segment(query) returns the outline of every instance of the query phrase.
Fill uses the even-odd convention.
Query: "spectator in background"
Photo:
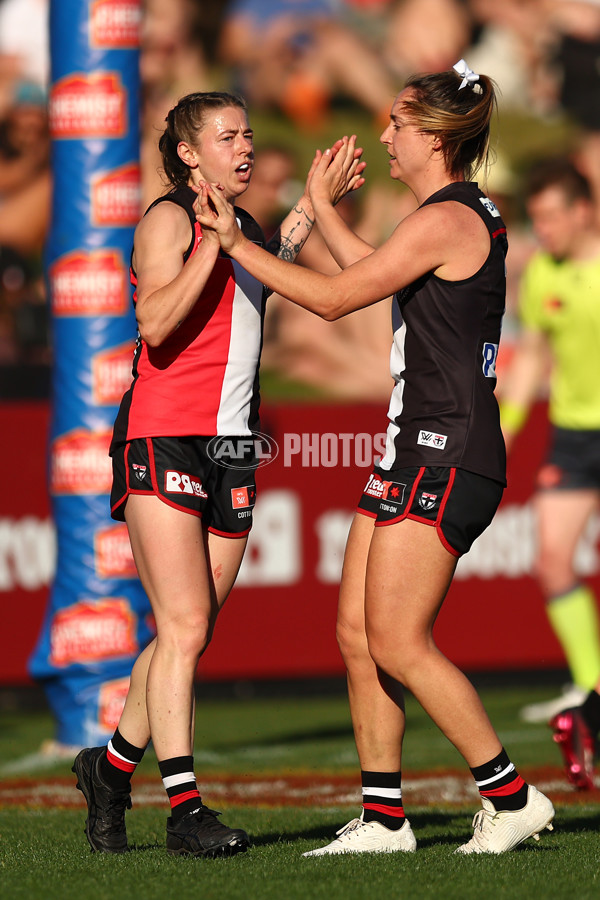
[[[146,0],[142,25],[140,56],[140,74],[142,85],[142,136],[141,157],[142,179],[142,210],[158,195],[170,187],[162,173],[158,139],[163,130],[166,116],[179,98],[192,92],[210,89],[210,71],[200,38],[205,4],[200,5],[194,0]]]
[[[450,68],[454,61],[463,55],[471,42],[472,18],[463,0],[400,0],[390,8],[387,32],[382,46],[383,56],[391,71],[397,76],[404,78],[411,72],[438,72]]]
[[[548,15],[555,32],[554,54],[551,60],[558,69],[558,99],[562,108],[581,129],[577,159],[578,165],[590,181],[596,203],[597,219],[600,225],[600,5],[597,0],[547,0]]]
[[[566,707],[579,704],[600,676],[600,643],[597,601],[590,587],[582,583],[574,565],[577,545],[592,513],[599,508],[600,493],[600,235],[595,225],[595,210],[588,181],[567,159],[543,161],[533,168],[526,189],[527,209],[541,247],[526,266],[522,283],[521,310],[522,332],[502,388],[501,420],[508,451],[525,420],[551,365],[549,417],[553,434],[547,460],[538,473],[535,502],[538,538],[535,572],[547,604],[548,617],[565,654],[573,682],[562,696],[546,703],[524,706],[520,716],[530,722],[547,721]]]
[[[0,122],[0,243],[10,246],[26,256],[40,254],[44,243],[49,223],[51,195],[50,146],[45,92],[32,82],[19,82],[15,85],[11,105]]]
[[[233,0],[228,9],[223,25],[220,43],[220,60],[235,69],[240,88],[255,107],[279,108],[302,127],[317,129],[321,127],[333,97],[340,94],[351,98],[369,111],[378,122],[386,119],[389,100],[394,95],[394,86],[389,74],[372,48],[337,16],[333,0]]]

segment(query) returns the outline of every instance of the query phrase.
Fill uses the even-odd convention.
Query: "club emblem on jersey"
[[[132,468],[137,477],[141,482],[145,477],[147,472],[147,468],[145,465],[141,465],[133,463]]]
[[[433,432],[422,430],[420,430],[417,441],[418,444],[442,450],[445,448],[447,440],[447,435],[440,434]]]
[[[425,510],[429,510],[433,508],[435,504],[437,499],[437,495],[426,492],[422,492],[418,502],[421,507]]]

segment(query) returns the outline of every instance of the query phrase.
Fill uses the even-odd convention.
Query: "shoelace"
[[[486,834],[485,827],[487,823],[490,828],[496,826],[496,813],[492,813],[484,809],[480,809],[474,816],[472,823],[474,831],[473,840],[480,845],[484,839],[490,835]]]
[[[113,794],[102,811],[102,818],[114,821],[118,821],[124,818],[125,810],[132,807],[131,796],[128,794]]]
[[[360,825],[364,824],[361,818],[355,818],[348,823],[335,833],[341,837],[347,835],[351,832],[356,830]]]

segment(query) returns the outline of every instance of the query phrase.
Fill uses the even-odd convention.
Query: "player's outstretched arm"
[[[362,159],[362,148],[356,148],[355,143],[356,137],[352,137],[352,150],[348,152],[348,138],[338,140],[332,147],[323,153],[318,149],[309,169],[303,194],[282,222],[278,230],[267,245],[267,250],[285,261],[294,262],[312,230],[315,220],[313,202],[311,198],[311,184],[318,166],[322,164],[323,159],[327,160],[327,167],[330,161],[340,155],[340,163],[344,157],[344,164],[336,167],[335,178],[330,177],[322,186],[320,194],[324,203],[328,203],[333,208],[345,194],[362,186],[365,180],[362,174],[366,166]]]

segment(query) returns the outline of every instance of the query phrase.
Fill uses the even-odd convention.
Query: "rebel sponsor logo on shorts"
[[[204,490],[201,482],[196,478],[188,474],[179,472],[175,470],[165,470],[165,493],[172,493],[179,494],[194,495],[203,499],[206,499],[208,495]]]
[[[105,249],[100,251],[92,252],[77,251],[59,258],[49,267],[52,309],[55,316],[87,316],[110,315],[123,316],[128,310],[128,273],[120,252],[116,250]]]
[[[130,545],[127,526],[120,524],[96,531],[94,538],[94,549],[95,569],[97,576],[105,578],[132,578],[138,576]]]
[[[132,360],[135,347],[135,341],[130,341],[120,346],[103,352],[94,354],[92,358],[92,389],[94,402],[98,405],[118,405],[123,395],[130,386],[132,375]]]
[[[420,506],[425,510],[429,510],[433,508],[437,500],[437,494],[433,494],[423,491],[420,496],[418,501]]]
[[[372,473],[369,477],[368,481],[363,493],[376,499],[390,501],[399,505],[403,501],[406,484],[381,479]]]
[[[79,74],[68,76],[57,81],[52,87],[49,102],[49,116],[51,137],[56,140],[61,139],[112,138],[124,136],[127,132],[126,95],[119,73],[105,71],[92,74]]]
[[[140,38],[140,30],[142,15],[140,0],[92,0],[90,11],[90,43],[92,47],[131,49],[137,48]]]
[[[140,216],[140,168],[138,164],[132,163],[100,175],[92,179],[91,188],[91,221],[94,226],[101,227],[130,227],[136,224]]]
[[[231,489],[232,509],[243,509],[253,507],[255,502],[255,489],[251,486],[245,486]]]
[[[55,495],[71,494],[75,495],[110,494],[112,481],[112,468],[108,452],[112,434],[110,430],[99,432],[91,432],[84,429],[76,429],[55,439],[50,448],[50,492]]]
[[[112,734],[118,725],[128,692],[130,681],[129,677],[126,677],[102,683],[100,686],[98,701],[98,724],[104,730]]]
[[[96,601],[81,601],[56,612],[50,627],[50,649],[49,662],[57,668],[77,663],[89,663],[111,658],[137,655],[139,648],[136,636],[136,617],[125,598],[102,598]]]
[[[446,435],[424,430],[420,430],[417,440],[417,444],[435,448],[441,450],[445,448],[447,440],[447,435]]]

